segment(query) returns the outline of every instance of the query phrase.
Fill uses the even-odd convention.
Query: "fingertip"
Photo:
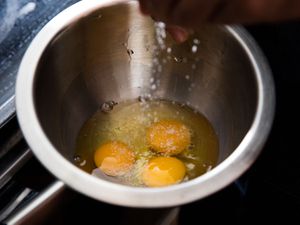
[[[173,38],[176,42],[180,43],[184,42],[188,39],[189,35],[188,31],[180,27],[168,27],[167,30],[169,33]]]
[[[188,39],[189,35],[186,31],[177,31],[175,37],[176,37],[176,41],[180,43],[184,42]]]

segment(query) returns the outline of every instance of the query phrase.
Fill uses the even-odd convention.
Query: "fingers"
[[[168,24],[181,26],[181,27],[194,29],[199,27],[203,23],[211,22],[209,23],[231,24],[236,23],[249,24],[259,22],[279,21],[296,18],[300,18],[300,0],[139,0],[141,9],[144,14],[149,14],[157,20],[165,22]],[[188,32],[182,28],[176,27],[169,27],[168,29],[169,33],[173,36],[176,41],[181,42],[185,40],[188,36]]]
[[[144,14],[150,14],[156,20],[162,21],[170,24],[174,24],[192,28],[204,22],[209,21],[210,17],[215,11],[220,2],[226,2],[229,0],[168,0],[140,0],[140,8]]]
[[[266,0],[262,1],[256,0],[246,0],[246,6],[245,11],[248,12],[248,18],[246,18],[246,23],[247,21],[251,22],[255,22],[259,21],[261,22],[280,21],[288,19],[299,18],[300,16],[300,1],[298,0]]]
[[[265,3],[269,2],[269,0],[242,0],[244,1],[236,0],[233,0],[225,2],[225,4],[221,5],[221,10],[218,10],[212,17],[210,21],[216,23],[226,24],[241,23],[251,23],[257,21],[261,21],[264,14],[261,10],[265,10],[264,8],[269,5],[270,9],[271,8],[273,4],[270,5]],[[273,3],[278,0],[272,0],[274,2]]]
[[[174,7],[171,13],[172,23],[180,25],[186,27],[194,28],[202,23],[207,21],[210,15],[214,9],[216,4],[222,0],[200,0],[192,1],[182,0]]]
[[[166,22],[168,22],[169,16],[169,10],[173,1],[174,0],[152,0],[151,11],[154,17],[161,21]]]
[[[157,20],[162,21],[168,23],[172,22],[170,19],[170,12],[171,10],[178,0],[142,0],[140,1],[141,5],[141,8],[142,12],[148,12],[151,16]]]
[[[265,22],[285,20],[289,19],[300,18],[300,0],[140,0],[140,5],[142,12],[152,15],[157,19],[168,23],[193,28],[198,26],[205,22],[224,23],[228,24],[235,23],[244,23]]]
[[[189,35],[188,31],[180,27],[176,26],[167,26],[166,30],[168,31],[168,32],[173,38],[176,42],[180,43],[184,42],[188,39]]]
[[[158,21],[162,21],[168,23],[168,24],[172,24],[173,21],[170,18],[170,14],[178,1],[176,0],[140,0],[140,8],[143,14],[150,14],[153,19]],[[175,41],[179,43],[183,42],[187,40],[189,35],[188,31],[178,26],[173,25],[168,25],[166,28],[167,32],[172,36]]]
[[[217,11],[215,9],[223,10],[222,8],[217,6],[222,2],[228,1],[226,0],[167,0],[140,0],[140,5],[141,9],[144,14],[150,14],[153,19],[164,22],[168,23],[167,30],[174,39],[175,41],[180,43],[186,41],[188,38],[189,34],[187,30],[180,27],[191,28],[196,28],[200,26],[200,24],[211,19]],[[176,25],[181,25],[179,26],[174,26]]]
[[[259,22],[271,22],[287,20],[287,19],[300,18],[300,0],[242,0],[244,1],[238,0],[224,1],[228,3],[223,5],[222,10],[218,11],[210,21],[216,23],[229,24],[238,23],[247,24],[251,24]]]

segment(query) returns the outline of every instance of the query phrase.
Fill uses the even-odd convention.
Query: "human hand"
[[[212,23],[229,24],[238,23],[249,24],[259,22],[266,22],[281,21],[291,19],[300,18],[300,0],[139,0],[141,9],[144,14],[149,14],[157,20],[162,21],[170,25],[175,25],[186,28],[194,29],[205,23]],[[179,42],[184,41],[187,37],[187,33],[184,29],[172,26],[171,26],[170,33]]]

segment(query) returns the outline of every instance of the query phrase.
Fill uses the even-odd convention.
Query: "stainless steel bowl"
[[[137,1],[88,0],[79,2],[61,13],[48,23],[39,33],[29,47],[22,61],[17,79],[16,96],[17,115],[25,137],[37,158],[58,178],[74,189],[95,199],[119,205],[141,207],[157,207],[172,206],[190,202],[207,196],[219,190],[232,182],[250,167],[260,152],[271,128],[273,118],[275,97],[273,83],[269,67],[262,53],[248,33],[240,27],[218,26],[203,26],[196,31],[187,43],[179,45],[173,42],[171,38],[166,37],[166,47],[173,47],[170,55],[166,49],[157,51],[154,25],[152,19],[140,15]],[[162,188],[138,188],[113,183],[96,178],[82,171],[72,164],[76,136],[81,126],[98,108],[104,102],[109,100],[120,101],[136,98],[149,92],[156,97],[187,103],[204,114],[213,125],[220,141],[220,153],[218,165],[211,171],[193,180],[176,185]],[[151,75],[160,80],[160,85],[153,91],[149,85]],[[195,54],[191,49],[195,38],[199,40],[198,50]],[[156,67],[155,60],[162,62],[161,73],[157,73],[160,69]],[[184,79],[187,74],[191,79]]]

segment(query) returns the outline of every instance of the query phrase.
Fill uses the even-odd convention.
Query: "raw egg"
[[[138,98],[137,100],[120,102],[117,104],[111,101],[104,103],[94,115],[85,122],[80,131],[76,141],[76,147],[74,160],[74,164],[88,173],[101,179],[107,179],[113,182],[131,186],[144,187],[156,187],[174,184],[191,180],[205,173],[213,168],[216,164],[218,160],[218,138],[210,122],[200,113],[194,109],[179,103],[163,100],[147,100]]]
[[[133,151],[125,144],[119,141],[111,141],[102,145],[95,151],[94,156],[94,161],[97,167],[101,170],[106,174],[110,176],[119,176],[123,175],[129,171],[132,167],[135,161],[135,157]]]
[[[147,132],[147,140],[150,146],[150,148],[160,153],[170,155],[174,155],[178,154],[187,149],[191,142],[191,137],[189,129],[181,122],[176,120],[162,120],[152,124],[149,128]]]
[[[185,175],[186,171],[185,165],[178,159],[174,157],[158,157],[150,160],[143,171],[142,178],[145,185],[151,187],[160,187],[167,186],[178,183],[182,181]]]

